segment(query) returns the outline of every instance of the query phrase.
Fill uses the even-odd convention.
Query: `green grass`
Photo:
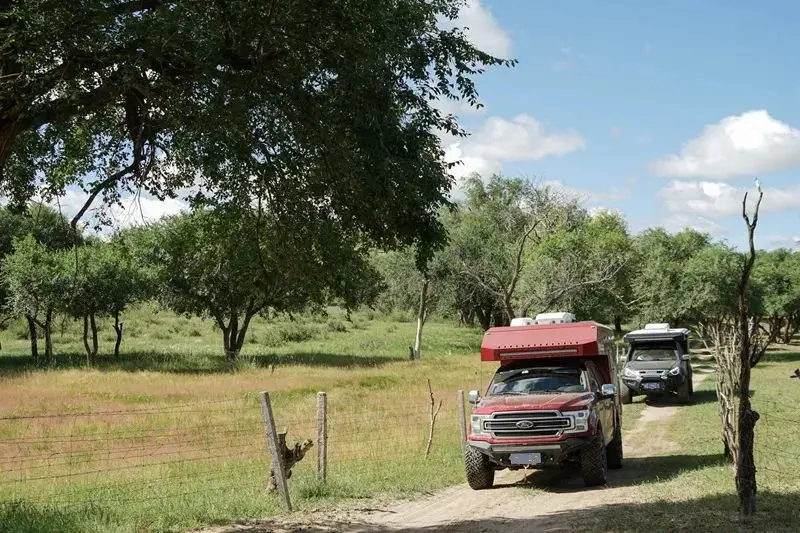
[[[30,363],[24,324],[16,323],[0,334],[0,417],[44,417],[0,420],[0,502],[0,531],[133,532],[173,531],[282,513],[279,499],[265,490],[269,470],[257,391],[270,390],[279,428],[289,429],[289,443],[316,436],[314,420],[317,391],[328,392],[330,438],[328,484],[318,483],[315,471],[316,447],[295,467],[290,483],[295,508],[306,510],[369,499],[411,496],[463,481],[463,463],[459,452],[455,391],[485,388],[493,369],[476,357],[482,331],[435,320],[426,326],[423,361],[406,361],[415,326],[408,316],[379,317],[371,312],[355,313],[351,323],[335,308],[326,316],[301,315],[295,319],[255,320],[239,364],[231,367],[222,360],[220,335],[211,322],[181,317],[142,305],[125,315],[126,335],[119,358],[108,355],[114,345],[109,322],[101,323],[101,354],[92,368],[86,368],[78,324],[61,322],[54,338],[57,355],[54,367],[38,368]],[[681,407],[668,432],[680,451],[653,458],[628,458],[636,477],[623,481],[635,495],[632,503],[569,512],[572,520],[587,532],[656,531],[739,531],[731,468],[720,458],[719,425],[711,378],[697,392],[697,405]],[[800,440],[796,436],[800,418],[793,406],[800,402],[800,382],[787,378],[800,363],[800,355],[782,350],[769,355],[753,373],[754,404],[763,416],[758,426],[759,514],[749,532],[800,531]],[[438,399],[445,401],[437,422],[431,457],[423,458],[428,429],[428,378]],[[623,432],[631,431],[645,406],[641,397],[623,409]]]
[[[295,320],[255,321],[240,363],[231,368],[222,360],[220,336],[211,323],[172,315],[143,306],[125,316],[127,335],[120,358],[104,355],[86,369],[77,324],[64,324],[55,336],[56,364],[46,369],[32,366],[19,323],[3,333],[0,361],[0,416],[21,418],[0,420],[0,501],[12,502],[0,507],[0,530],[116,532],[173,531],[283,512],[277,495],[265,492],[269,468],[257,391],[269,390],[279,429],[288,428],[290,444],[308,437],[316,441],[315,418],[316,393],[322,389],[329,394],[329,483],[316,482],[316,448],[295,467],[290,483],[295,509],[307,509],[353,499],[407,496],[464,481],[458,440],[456,390],[485,387],[493,368],[480,363],[477,353],[482,331],[434,321],[427,325],[423,361],[407,362],[407,345],[415,338],[413,322],[391,322],[358,312],[350,323],[335,309],[327,317],[299,316]],[[445,401],[437,422],[431,455],[425,460],[429,410],[428,378],[438,399]],[[110,352],[114,342],[101,338],[101,351]]]
[[[670,422],[669,438],[680,446],[676,452],[638,462],[636,479],[631,481],[631,491],[636,491],[635,502],[603,507],[589,511],[577,511],[568,518],[585,525],[587,532],[688,531],[720,532],[749,531],[763,533],[800,531],[800,441],[797,437],[800,426],[800,418],[796,406],[800,404],[800,382],[787,378],[799,364],[800,355],[783,349],[772,352],[754,369],[752,377],[753,403],[761,418],[756,427],[756,459],[758,474],[757,515],[747,523],[738,517],[732,465],[723,458],[713,375],[708,377],[695,394],[697,404],[680,408],[678,414]]]

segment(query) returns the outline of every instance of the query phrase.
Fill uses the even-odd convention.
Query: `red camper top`
[[[610,354],[613,349],[609,344],[609,340],[613,341],[613,331],[608,327],[593,321],[574,322],[520,326],[493,327],[485,332],[481,347],[481,360],[504,362],[521,359],[568,357],[589,357]]]

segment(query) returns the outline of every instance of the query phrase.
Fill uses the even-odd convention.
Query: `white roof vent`
[[[576,317],[572,313],[562,312],[556,312],[554,313],[541,313],[536,315],[535,320],[535,324],[546,324],[569,323],[576,321]]]
[[[645,330],[666,330],[670,329],[670,324],[668,323],[654,323],[650,324],[646,324],[644,327]]]
[[[534,318],[526,317],[521,317],[517,318],[513,318],[510,323],[510,326],[514,327],[519,326],[529,326],[535,324]]]

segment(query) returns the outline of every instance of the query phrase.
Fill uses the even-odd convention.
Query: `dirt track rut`
[[[649,461],[658,461],[658,457],[676,450],[676,445],[667,439],[667,429],[663,423],[674,415],[681,406],[645,406],[633,430],[626,433],[624,447],[626,463],[623,469],[610,472],[608,486],[592,489],[585,488],[579,476],[545,472],[531,473],[526,480],[525,472],[499,471],[493,490],[473,491],[465,484],[451,487],[419,500],[394,502],[377,509],[354,509],[292,515],[292,517],[208,530],[202,533],[259,533],[263,532],[286,533],[425,533],[430,532],[487,533],[496,531],[506,533],[550,533],[574,531],[577,525],[568,518],[570,510],[636,501],[637,493],[628,487],[638,479],[643,464]],[[696,387],[708,374],[696,373],[694,381]]]

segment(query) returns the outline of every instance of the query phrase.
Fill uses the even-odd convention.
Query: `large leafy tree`
[[[468,43],[461,28],[442,29],[440,22],[455,20],[464,0],[333,0],[328,2],[235,0],[231,1],[109,0],[35,0],[5,2],[0,9],[0,191],[19,205],[35,194],[58,194],[72,184],[89,192],[89,200],[72,221],[74,225],[98,197],[113,203],[124,190],[144,190],[163,198],[193,184],[192,199],[248,207],[256,196],[282,206],[273,214],[290,227],[309,209],[323,209],[336,216],[343,230],[358,229],[379,245],[434,244],[443,236],[435,209],[445,201],[451,182],[438,133],[464,134],[453,116],[442,114],[432,103],[437,99],[455,99],[478,105],[473,77],[492,65],[514,65],[514,61],[492,57]],[[430,253],[430,246],[421,246],[421,261]]]
[[[362,272],[366,282],[374,282],[378,276],[366,263],[365,257],[352,240],[343,239],[335,221],[307,220],[305,225],[296,227],[293,232],[286,232],[272,215],[250,210],[207,209],[166,219],[149,230],[134,232],[129,242],[147,247],[133,254],[147,260],[159,286],[156,295],[163,305],[181,314],[210,317],[220,329],[226,356],[230,360],[236,359],[244,343],[251,320],[260,313],[300,311],[313,304],[323,304],[331,298],[344,299],[349,306],[357,306],[361,297],[369,301],[375,292],[353,290],[355,273]],[[340,271],[350,271],[344,284]]]
[[[524,179],[494,175],[485,182],[478,176],[474,176],[465,183],[466,200],[459,207],[460,213],[450,233],[449,263],[455,275],[475,283],[499,303],[507,321],[537,308],[552,294],[542,294],[533,280],[542,276],[541,265],[537,264],[539,246],[550,236],[558,232],[577,229],[586,219],[586,213],[576,200],[567,197],[551,187],[540,186]]]

